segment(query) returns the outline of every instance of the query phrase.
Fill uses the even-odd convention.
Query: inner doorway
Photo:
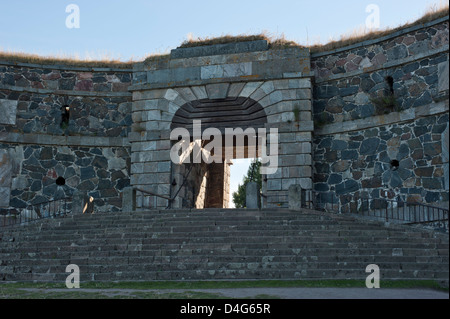
[[[241,198],[241,193],[240,189],[245,188],[244,178],[247,177],[252,163],[258,159],[255,158],[246,158],[242,159],[237,159],[233,160],[233,164],[230,168],[230,197],[229,201],[230,203],[229,208],[236,208],[236,204],[235,201],[238,201],[237,205],[239,206],[243,204],[243,198]]]
[[[172,130],[179,128],[186,129],[189,133],[190,138],[189,143],[191,147],[196,144],[206,148],[213,142],[218,142],[215,138],[211,140],[207,134],[206,138],[203,133],[210,129],[214,129],[221,134],[221,149],[216,147],[211,150],[211,155],[215,156],[217,152],[221,152],[220,156],[221,160],[208,163],[203,160],[195,162],[191,152],[189,161],[177,164],[172,162],[172,184],[171,193],[176,195],[174,202],[174,208],[193,208],[197,209],[210,208],[232,208],[233,204],[231,196],[231,169],[235,160],[250,159],[255,158],[258,151],[257,142],[259,137],[257,133],[259,128],[264,128],[267,121],[265,111],[257,102],[247,98],[238,97],[218,100],[205,100],[189,102],[177,111],[172,122]],[[201,121],[201,139],[195,139],[195,121]],[[239,133],[230,135],[227,128]],[[247,170],[240,177],[246,174]]]

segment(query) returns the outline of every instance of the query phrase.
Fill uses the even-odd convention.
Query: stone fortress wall
[[[0,61],[0,159],[2,163],[0,171],[0,207],[24,208],[29,204],[34,204],[65,197],[72,197],[77,190],[89,194],[95,198],[95,203],[100,211],[118,211],[122,206],[120,195],[123,188],[129,186],[130,156],[131,149],[126,138],[131,129],[131,95],[128,90],[132,77],[132,70],[101,68],[75,67],[60,65],[45,65]],[[61,125],[62,115],[64,106],[70,106],[68,125]],[[59,186],[55,183],[58,177],[64,178],[65,185]]]
[[[343,49],[311,55],[311,61],[315,79],[313,104],[315,124],[314,149],[314,189],[319,192],[330,192],[322,199],[326,202],[339,202],[342,211],[349,211],[359,197],[398,199],[427,203],[448,202],[449,179],[448,160],[449,111],[448,98],[448,67],[449,33],[448,16],[423,25],[406,28],[381,38],[363,42]],[[393,93],[396,105],[392,106],[377,103],[380,96],[389,96]]]
[[[425,24],[406,28],[386,36],[328,52],[310,54],[308,49],[298,47],[274,50],[260,41],[247,44],[177,49],[167,58],[150,62],[135,63],[132,69],[83,67],[64,65],[48,65],[0,61],[0,208],[21,208],[55,198],[70,197],[78,191],[94,196],[96,207],[101,211],[119,211],[122,206],[122,191],[130,185],[146,188],[165,196],[173,195],[171,184],[175,172],[168,156],[170,124],[176,112],[187,103],[201,99],[210,101],[234,98],[252,98],[262,106],[267,117],[266,127],[277,127],[280,133],[279,168],[276,174],[267,178],[263,185],[267,207],[280,205],[286,200],[289,187],[295,183],[305,189],[323,193],[320,199],[326,203],[339,203],[342,211],[348,211],[357,198],[367,196],[373,199],[401,197],[426,203],[448,202],[448,55],[449,35],[448,16]],[[70,107],[68,124],[60,126],[64,106]],[[395,106],[386,105],[388,99],[393,92]],[[55,180],[63,176],[66,185],[58,186]],[[159,198],[158,207],[164,207],[167,203]],[[187,190],[183,196],[189,197],[193,194]],[[184,206],[180,199],[175,205]]]

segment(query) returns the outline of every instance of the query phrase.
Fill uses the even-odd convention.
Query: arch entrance
[[[288,207],[288,191],[291,185],[300,185],[302,189],[312,189],[312,134],[314,127],[312,119],[312,91],[309,49],[294,47],[278,50],[269,48],[267,41],[249,42],[176,49],[164,58],[146,61],[134,67],[132,92],[133,96],[132,114],[133,126],[128,138],[131,145],[131,187],[159,195],[140,201],[136,204],[159,209],[170,208],[184,208],[227,207],[229,195],[229,172],[232,159],[250,158],[260,154],[270,155],[267,163],[262,165],[262,180],[263,208],[278,207]],[[191,151],[185,153],[183,148],[177,154],[191,161],[173,160],[171,153],[181,144]],[[171,136],[176,129],[184,130],[187,136]],[[195,126],[198,122],[201,127],[197,132]],[[208,163],[208,157],[217,159]],[[235,130],[230,133],[227,129]]]
[[[170,130],[183,129],[189,132],[189,144],[193,150],[195,143],[201,150],[201,155],[194,151],[189,154],[189,160],[184,156],[185,163],[172,163],[173,178],[172,183],[172,193],[177,195],[174,205],[179,207],[203,209],[204,208],[230,208],[230,167],[235,159],[258,157],[261,152],[258,141],[262,138],[261,133],[267,123],[267,117],[263,108],[259,103],[248,97],[237,97],[212,100],[206,99],[189,102],[183,105],[174,115]],[[179,143],[180,134],[172,144]],[[199,154],[201,158],[194,159]]]

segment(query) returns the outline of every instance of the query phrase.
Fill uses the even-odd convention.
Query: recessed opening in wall
[[[394,80],[392,76],[388,76],[384,78],[386,83],[384,89],[380,92],[376,94],[376,96],[370,99],[375,107],[375,114],[379,115],[388,114],[394,111],[399,111],[398,104],[395,96],[394,87]]]
[[[56,184],[59,186],[64,186],[65,184],[65,178],[61,177],[58,177],[56,180]]]
[[[385,79],[388,86],[388,91],[390,95],[393,95],[394,93],[394,80],[392,76],[387,76],[386,79]]]
[[[181,107],[174,116],[171,125],[171,130],[180,129],[187,130],[189,137],[177,136],[178,140],[183,139],[190,143],[188,148],[178,147],[178,158],[174,162],[180,163],[172,166],[172,178],[175,178],[176,186],[171,188],[172,194],[178,194],[174,207],[202,209],[207,208],[234,208],[233,192],[237,191],[237,187],[239,183],[243,184],[244,177],[248,172],[252,157],[256,157],[259,151],[262,133],[258,133],[258,128],[264,128],[267,123],[267,118],[264,110],[259,103],[249,98],[237,97],[212,100],[201,100],[189,102]],[[195,149],[201,149],[205,151],[201,159],[194,160],[198,153]],[[248,159],[242,166],[237,164],[239,159]],[[245,193],[241,198],[241,205],[245,205]],[[196,138],[196,132],[201,133]]]
[[[391,169],[395,170],[398,169],[399,165],[399,161],[397,160],[392,160],[391,163],[390,161]]]
[[[70,106],[68,105],[64,105],[61,109],[61,121],[60,126],[62,129],[66,129],[67,128],[69,124],[70,114]]]

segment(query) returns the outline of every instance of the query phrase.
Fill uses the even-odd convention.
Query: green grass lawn
[[[265,281],[206,281],[184,282],[121,282],[101,283],[95,282],[81,283],[79,287],[84,290],[72,289],[67,289],[64,284],[34,283],[18,283],[0,284],[0,299],[111,299],[115,298],[124,299],[213,299],[224,298],[221,294],[215,293],[191,291],[197,289],[227,289],[250,288],[292,288],[296,287],[311,288],[365,288],[365,282],[360,280],[322,280],[318,281],[302,280],[283,281],[273,280]],[[436,281],[420,280],[410,281],[381,281],[381,288],[422,288],[443,290],[448,292],[448,288],[441,288]],[[278,297],[262,294],[255,298],[276,298]],[[183,290],[182,292],[172,292],[173,288]]]

